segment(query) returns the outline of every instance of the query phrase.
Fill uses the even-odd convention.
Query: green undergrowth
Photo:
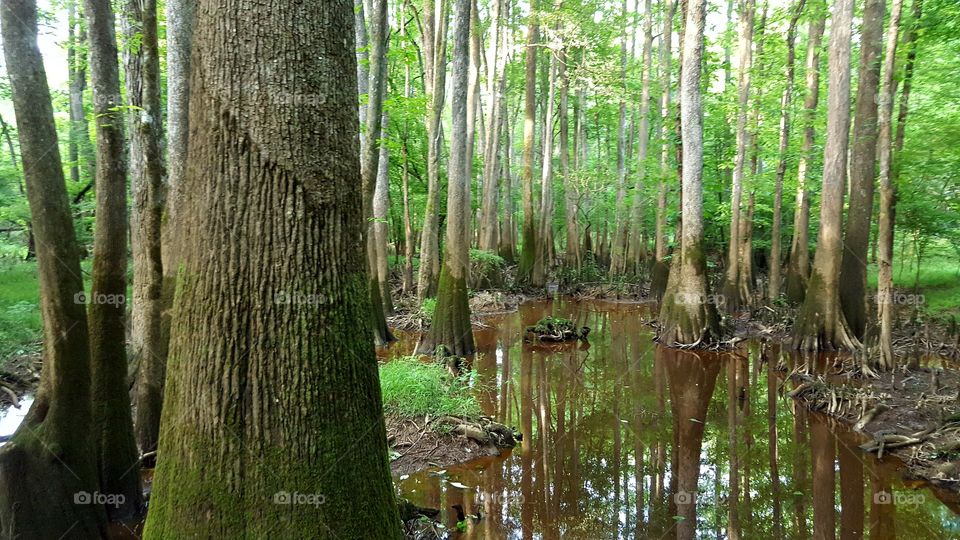
[[[940,256],[924,258],[921,262],[918,274],[916,260],[894,264],[893,275],[895,287],[905,293],[913,293],[915,288],[922,294],[921,309],[935,318],[945,319],[951,316],[960,317],[960,263],[955,259]],[[877,265],[871,264],[868,271],[868,287],[874,291],[877,284]]]
[[[22,262],[14,263],[0,262],[0,368],[11,357],[39,352],[42,335],[42,322],[39,309],[39,296],[35,262]]]
[[[471,373],[467,372],[458,377],[452,376],[443,365],[435,362],[424,362],[415,357],[399,357],[380,365],[379,371],[384,409],[386,415],[413,416],[429,416],[434,417],[446,415],[465,416],[477,416],[481,413],[479,404],[470,387]]]

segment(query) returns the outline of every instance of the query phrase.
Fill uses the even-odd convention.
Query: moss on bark
[[[475,352],[467,293],[466,280],[462,277],[456,278],[445,263],[440,276],[436,307],[431,326],[416,349],[422,354],[432,354],[438,346],[443,345],[453,354],[457,356],[467,356]]]
[[[793,332],[793,347],[800,350],[811,351],[855,350],[860,347],[859,341],[852,333],[839,306],[839,297],[836,290],[831,292],[824,279],[818,272],[814,271],[811,276],[807,295],[794,323]]]
[[[710,297],[706,277],[706,261],[702,248],[697,244],[686,249],[682,257],[675,258],[661,306],[660,316],[661,332],[658,339],[662,345],[692,347],[705,346],[721,339],[720,323],[714,295]]]

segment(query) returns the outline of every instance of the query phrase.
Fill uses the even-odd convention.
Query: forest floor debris
[[[572,284],[564,288],[563,293],[579,300],[601,300],[635,302],[641,302],[650,300],[650,289],[649,284],[621,282],[589,282]]]
[[[528,326],[525,330],[524,341],[531,342],[553,342],[557,343],[581,340],[585,342],[590,332],[590,328],[585,326],[579,328],[569,319],[548,316],[543,318],[534,325]]]
[[[391,449],[391,470],[396,475],[409,474],[430,467],[446,467],[467,462],[481,457],[500,456],[503,451],[514,447],[521,437],[518,432],[485,416],[474,417],[445,415],[434,417],[427,416],[419,417],[388,415],[386,419],[388,442]]]
[[[797,384],[788,394],[812,410],[821,412],[849,423],[855,429],[871,439],[860,448],[879,456],[892,455],[900,459],[907,468],[905,477],[927,481],[937,486],[960,493],[960,373],[951,369],[912,367],[903,366],[890,373],[885,373],[876,378],[853,379],[848,383],[800,372],[799,367],[787,376]]]

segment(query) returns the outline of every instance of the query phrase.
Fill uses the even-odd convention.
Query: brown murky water
[[[888,538],[923,539],[960,538],[960,497],[901,479],[897,460],[879,460],[857,449],[863,438],[825,417],[800,409],[780,391],[781,375],[759,359],[763,353],[756,343],[728,353],[694,353],[660,348],[652,340],[649,306],[559,300],[524,304],[519,312],[488,317],[489,328],[476,330],[475,388],[485,413],[522,430],[524,442],[510,454],[446,469],[433,469],[395,479],[401,492],[417,505],[443,509],[442,520],[455,537],[468,539],[735,538]],[[522,329],[546,315],[564,316],[592,328],[589,344],[545,347],[522,343]],[[456,503],[482,518],[457,533]],[[407,354],[413,344],[405,339],[390,349],[389,355]]]

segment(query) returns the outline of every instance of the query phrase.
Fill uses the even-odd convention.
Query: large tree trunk
[[[133,303],[131,309],[131,336],[132,362],[138,366],[135,392],[136,410],[136,437],[141,453],[156,451],[158,438],[167,342],[163,338],[161,330],[163,305],[163,270],[161,252],[161,227],[164,201],[163,166],[160,145],[162,131],[161,116],[157,6],[155,0],[133,0],[127,6],[127,40],[130,45],[126,61],[126,75],[127,93],[130,105],[140,112],[130,116],[130,161],[133,198],[133,209],[131,222],[133,261]]]
[[[741,296],[738,284],[741,262],[740,258],[741,206],[742,190],[747,150],[748,133],[747,128],[752,62],[752,51],[754,24],[754,0],[740,0],[738,8],[739,23],[738,68],[738,100],[736,138],[736,150],[731,192],[729,241],[725,282],[723,292],[727,309],[732,311],[747,303],[750,298]]]
[[[36,245],[44,337],[43,362],[40,385],[33,406],[9,441],[0,450],[0,537],[44,540],[48,538],[101,538],[106,532],[105,510],[101,504],[77,504],[77,494],[93,494],[99,490],[91,405],[91,365],[89,356],[87,319],[82,301],[83,286],[74,229],[57,140],[57,136],[47,79],[37,42],[37,8],[33,2],[4,0],[0,5],[0,26],[5,60],[17,122],[28,199]]]
[[[644,0],[643,47],[642,53],[643,63],[643,69],[640,110],[638,154],[637,161],[637,175],[633,191],[631,227],[629,254],[631,271],[639,275],[646,256],[646,249],[644,233],[643,198],[643,189],[646,178],[646,161],[648,152],[650,124],[649,120],[650,102],[650,87],[652,72],[652,22],[653,16],[651,0]]]
[[[428,192],[424,215],[424,223],[421,235],[420,264],[418,274],[418,297],[422,300],[435,294],[439,272],[439,171],[442,148],[441,121],[443,109],[446,73],[446,38],[449,9],[448,0],[441,0],[437,6],[433,0],[424,0],[421,27],[422,44],[421,45],[424,68],[423,76],[427,105],[427,166]]]
[[[892,332],[894,316],[892,263],[895,217],[895,189],[892,177],[893,142],[892,137],[892,120],[896,83],[895,72],[900,23],[902,12],[902,0],[893,0],[886,42],[886,54],[883,65],[883,80],[879,96],[878,141],[878,152],[880,187],[880,207],[878,229],[878,283],[877,304],[880,333],[879,337],[880,355],[874,366],[884,370],[889,370],[896,366],[892,348]],[[920,0],[914,0],[914,12],[919,13],[921,4]]]
[[[534,179],[534,149],[536,102],[536,63],[539,35],[536,12],[529,15],[525,63],[525,84],[523,138],[523,170],[522,187],[523,223],[521,252],[517,276],[518,282],[535,286],[542,286],[543,282],[538,282],[534,270],[539,249],[537,242],[537,219],[534,209],[533,187]],[[535,9],[535,3],[530,6]]]
[[[703,248],[703,199],[702,184],[703,162],[703,132],[700,82],[701,78],[706,0],[688,0],[683,40],[680,85],[681,122],[683,139],[682,190],[682,217],[680,256],[675,258],[661,308],[660,318],[662,329],[659,339],[662,344],[704,345],[720,338],[719,319],[715,305],[708,293],[705,254]]]
[[[454,0],[454,31],[452,63],[451,128],[451,149],[449,162],[447,210],[446,249],[438,288],[436,309],[430,329],[417,348],[419,352],[429,354],[442,345],[458,357],[473,354],[475,350],[467,294],[467,268],[469,264],[469,248],[464,231],[469,221],[469,214],[463,212],[465,198],[469,185],[470,174],[467,168],[470,160],[467,155],[467,119],[469,72],[470,0]]]
[[[97,149],[96,216],[89,315],[94,415],[94,435],[97,439],[97,452],[101,485],[104,493],[123,494],[123,503],[114,507],[106,506],[111,520],[128,520],[140,513],[142,498],[139,473],[139,458],[134,437],[127,380],[127,368],[125,310],[128,223],[125,163],[117,47],[112,7],[108,0],[87,0],[86,6],[91,52],[91,78],[95,108]]]
[[[850,122],[850,42],[854,0],[836,0],[833,9],[829,56],[829,85],[826,138],[824,150],[824,165],[821,198],[820,227],[814,264],[805,299],[796,320],[793,331],[793,344],[795,348],[809,351],[858,348],[860,344],[849,328],[839,304],[839,278],[842,249],[843,204]]]
[[[388,21],[386,0],[373,0],[371,4],[368,47],[370,51],[369,56],[369,83],[367,87],[367,101],[365,113],[366,118],[365,129],[361,138],[361,170],[363,189],[363,208],[366,225],[363,235],[366,247],[368,284],[371,310],[371,324],[375,345],[380,346],[394,339],[387,326],[384,305],[378,275],[378,258],[374,217],[374,199],[377,181],[383,106],[386,91],[388,31]],[[356,24],[363,23],[357,19]]]
[[[877,97],[880,73],[882,37],[882,30],[886,0],[866,0],[863,10],[863,20],[861,31],[860,60],[850,166],[850,199],[844,239],[840,276],[842,284],[840,291],[841,308],[853,334],[862,339],[866,328],[866,301],[867,258],[872,221],[877,150]]]
[[[375,538],[399,538],[398,520],[386,456],[387,449],[374,351],[370,343],[368,287],[361,236],[364,229],[359,171],[357,95],[352,3],[346,0],[313,5],[290,3],[269,7],[247,0],[202,0],[198,6],[192,72],[190,166],[184,182],[183,233],[183,246],[158,466],[144,538],[219,537],[296,537],[331,538],[355,535],[358,529]],[[277,93],[286,90],[311,99],[277,99]],[[223,33],[224,23],[236,31]],[[297,31],[287,32],[293,20]]]
[[[772,302],[779,299],[781,287],[782,247],[782,211],[783,185],[787,167],[789,143],[791,126],[790,121],[790,113],[794,88],[795,74],[795,44],[797,24],[806,4],[806,0],[795,0],[793,6],[786,36],[787,55],[785,66],[785,84],[780,103],[781,113],[780,120],[778,153],[779,159],[777,167],[773,211],[769,268],[768,299]]]
[[[553,247],[554,243],[553,228],[554,203],[553,198],[553,163],[554,129],[555,91],[557,75],[557,58],[556,54],[550,54],[549,74],[547,82],[547,100],[545,106],[545,117],[542,135],[543,141],[543,146],[541,176],[541,195],[540,200],[538,242],[539,247],[538,258],[534,273],[542,275],[552,267]]]
[[[804,128],[804,137],[798,164],[798,179],[794,219],[794,230],[788,264],[786,280],[786,296],[791,303],[798,304],[804,300],[809,272],[809,236],[810,194],[807,188],[809,162],[812,157],[815,140],[816,112],[819,100],[820,62],[820,47],[825,25],[826,14],[824,10],[810,21],[808,29],[808,43],[805,67],[806,73],[806,93],[803,116]]]

